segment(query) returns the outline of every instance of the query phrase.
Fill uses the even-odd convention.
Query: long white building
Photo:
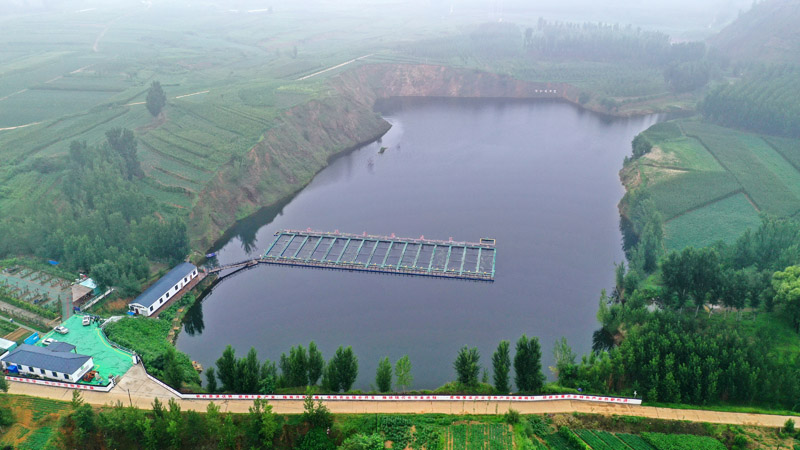
[[[137,314],[148,316],[153,314],[192,280],[198,275],[198,271],[197,267],[190,263],[184,262],[175,267],[147,289],[135,299],[129,303],[129,310]]]

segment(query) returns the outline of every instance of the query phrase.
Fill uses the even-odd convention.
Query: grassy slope
[[[798,158],[800,142],[787,139],[776,139],[720,127],[697,120],[689,119],[660,124],[642,133],[654,146],[653,151],[623,168],[623,178],[628,189],[640,183],[648,187],[666,222],[666,243],[669,249],[707,245],[717,240],[732,241],[747,228],[758,225],[758,214],[762,212],[782,217],[795,216],[800,208],[800,172],[793,158]]]

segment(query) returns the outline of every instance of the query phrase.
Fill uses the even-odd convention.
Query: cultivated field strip
[[[742,136],[732,135],[726,129],[709,125],[704,125],[700,127],[694,123],[687,123],[685,127],[688,134],[698,139],[739,182],[757,206],[763,211],[783,217],[794,215],[800,208],[800,199],[786,186],[794,179],[783,179],[767,167],[756,154],[751,146],[752,142],[744,142]]]

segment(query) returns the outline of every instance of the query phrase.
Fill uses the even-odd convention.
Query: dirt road
[[[609,415],[638,416],[670,420],[681,420],[772,427],[781,427],[790,416],[719,412],[702,410],[684,410],[617,404],[607,404],[567,400],[537,402],[481,401],[409,401],[405,402],[385,401],[330,401],[325,403],[333,413],[381,414],[404,413],[485,414],[502,414],[512,408],[524,414],[565,413],[576,412]],[[89,403],[97,405],[113,404],[119,401],[126,405],[132,404],[142,408],[149,408],[155,396],[165,402],[174,397],[169,391],[148,379],[140,365],[132,368],[111,392],[105,393],[82,391],[83,398]],[[11,382],[9,393],[21,394],[67,401],[71,399],[72,391],[68,389]],[[304,403],[299,400],[271,401],[275,413],[302,413]],[[238,413],[246,413],[252,402],[242,400],[214,400],[223,410]],[[204,411],[209,400],[177,400],[184,410]]]

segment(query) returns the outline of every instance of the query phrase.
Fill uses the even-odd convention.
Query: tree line
[[[288,354],[282,353],[278,364],[267,360],[261,362],[255,349],[251,348],[245,357],[237,358],[233,347],[228,345],[214,366],[206,369],[206,390],[211,393],[220,392],[251,394],[271,394],[277,392],[295,392],[311,387],[318,387],[321,392],[350,392],[359,374],[358,359],[351,347],[340,346],[326,363],[322,354],[313,341],[306,347],[302,345],[293,346]],[[493,385],[489,384],[489,373],[481,367],[479,349],[465,346],[460,349],[453,363],[456,381],[436,390],[440,392],[475,392],[508,394],[512,391],[510,374],[512,363],[509,341],[501,341],[492,357]],[[523,335],[516,343],[513,361],[514,381],[519,392],[532,393],[542,393],[545,379],[541,367],[541,347],[537,338]],[[407,354],[398,359],[393,367],[388,357],[382,358],[379,362],[376,372],[374,389],[380,392],[391,392],[393,383],[404,392],[413,384],[412,365]],[[170,364],[165,364],[165,381],[172,386],[180,387],[180,383],[168,378]]]
[[[153,201],[139,189],[140,180],[144,175],[137,154],[137,142],[131,130],[114,128],[106,132],[106,142],[90,147],[84,142],[72,141],[65,157],[47,159],[47,164],[34,159],[28,171],[59,171],[62,175],[52,188],[46,204],[31,204],[24,209],[0,218],[0,226],[4,231],[0,236],[0,256],[30,254],[61,262],[66,269],[74,271],[88,271],[101,286],[120,286],[124,294],[131,295],[140,291],[140,281],[149,275],[149,261],[163,261],[171,264],[182,260],[189,252],[189,241],[185,223],[179,218],[165,218],[156,214]]]
[[[307,450],[334,450],[337,441],[342,441],[344,433],[338,430],[333,434],[328,434],[334,420],[325,406],[307,396],[299,424],[286,424],[283,418],[276,415],[265,400],[255,400],[246,414],[222,413],[219,406],[209,403],[204,413],[183,410],[173,398],[165,406],[158,398],[153,401],[151,410],[142,410],[134,406],[124,406],[120,403],[98,410],[85,403],[75,390],[70,409],[60,417],[55,442],[55,448],[103,449],[107,448],[159,450],[164,449],[271,449],[277,444],[286,447]]]
[[[791,408],[800,396],[800,358],[797,354],[776,349],[774,336],[767,330],[749,331],[733,321],[704,321],[674,311],[648,312],[643,306],[627,305],[613,311],[611,320],[621,320],[628,332],[618,345],[612,343],[612,348],[594,352],[584,357],[580,363],[567,365],[566,370],[559,371],[559,385],[595,392],[613,392],[631,396],[636,392],[651,402],[685,403],[700,405],[724,402],[736,404],[754,404]]]
[[[627,61],[662,69],[664,80],[673,92],[686,92],[695,90],[704,86],[713,78],[718,76],[722,68],[727,67],[728,62],[722,55],[713,50],[709,50],[703,42],[692,42],[672,43],[668,34],[652,31],[644,31],[638,28],[616,24],[584,22],[586,23],[553,22],[540,18],[535,28],[530,27],[525,30],[524,46],[529,54],[538,58],[561,59],[575,59],[591,61],[610,62]]]
[[[358,360],[351,347],[339,347],[326,365],[322,355],[312,340],[307,350],[302,344],[291,348],[289,355],[282,354],[278,365],[268,360],[260,362],[255,349],[251,348],[245,357],[237,359],[234,348],[228,345],[214,367],[209,367],[206,372],[206,389],[210,392],[230,392],[252,394],[270,394],[278,390],[314,386],[321,381],[321,388],[329,392],[350,391],[358,374]]]

